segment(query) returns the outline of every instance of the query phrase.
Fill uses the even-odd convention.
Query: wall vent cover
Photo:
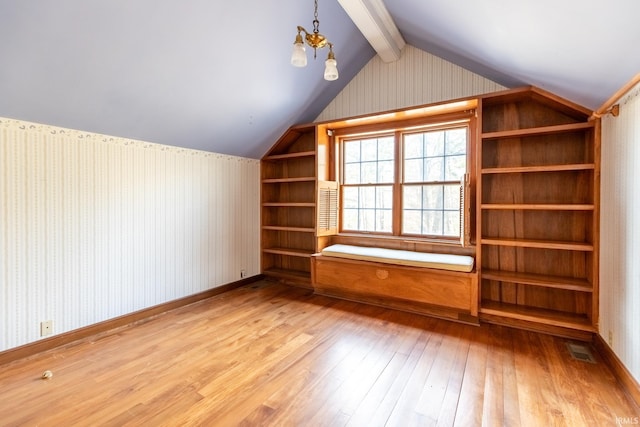
[[[595,364],[596,362],[594,357],[589,348],[584,345],[580,344],[571,343],[567,343],[567,347],[573,359]]]

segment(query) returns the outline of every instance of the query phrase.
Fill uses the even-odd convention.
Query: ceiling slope
[[[327,52],[319,51],[317,60],[310,59],[308,68],[298,69],[288,64],[297,24],[312,29],[313,1],[265,0],[251,3],[198,0],[179,2],[164,0],[61,0],[53,2],[48,0],[14,1],[0,0],[0,116],[140,140],[248,157],[259,158],[291,124],[312,121],[341,89],[376,54],[336,1],[319,1],[320,30],[334,43],[341,78],[335,82],[323,81],[323,70]]]
[[[640,40],[640,26],[638,22],[640,3],[636,0],[610,0],[606,2],[590,0],[536,0],[522,1],[488,0],[471,2],[435,0],[387,0],[385,4],[407,43],[448,60],[483,76],[509,87],[526,84],[540,87],[593,110],[597,109],[611,95],[640,71],[640,56],[637,51]]]
[[[55,0],[0,0],[0,116],[134,139],[259,159],[290,125],[312,121],[376,53],[337,0],[319,0],[320,31],[334,43],[341,78],[329,83],[322,79],[326,51],[302,70],[288,65],[297,24],[312,30],[313,0],[266,0],[249,2],[144,0]],[[487,0],[480,2],[433,0],[339,0],[386,7],[401,36],[409,44],[509,87],[525,84],[536,85],[594,110],[640,70],[640,57],[637,53],[640,29],[636,22],[640,11],[638,0],[611,0],[603,3],[590,0]],[[386,16],[383,10],[374,21]]]

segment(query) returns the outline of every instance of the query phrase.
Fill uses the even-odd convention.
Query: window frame
[[[423,234],[403,233],[403,189],[405,185],[425,185],[421,182],[404,183],[404,160],[403,149],[404,142],[403,135],[417,133],[465,127],[467,131],[466,140],[466,155],[465,179],[473,175],[475,166],[474,143],[477,137],[476,132],[476,110],[468,110],[423,118],[419,121],[399,122],[343,128],[334,132],[336,150],[335,165],[336,176],[339,184],[339,225],[338,234],[366,237],[377,237],[451,244],[459,244],[468,232],[470,225],[469,215],[460,214],[459,219],[464,222],[458,236],[434,235]],[[344,170],[345,150],[344,142],[384,136],[394,135],[394,181],[392,185],[392,227],[391,232],[353,230],[344,228],[344,187],[388,185],[390,184],[345,184]],[[472,196],[468,184],[463,186],[467,191],[465,195],[465,205],[469,205],[468,198]],[[450,181],[427,182],[427,185],[442,185]],[[461,181],[455,184],[462,185]]]
[[[345,207],[344,198],[344,188],[370,188],[391,187],[392,195],[392,202],[391,211],[392,215],[391,232],[359,230],[345,230],[349,233],[387,235],[392,235],[395,228],[395,216],[393,213],[396,206],[396,202],[395,198],[396,192],[396,185],[398,177],[397,172],[397,142],[396,144],[397,132],[379,132],[369,135],[350,135],[339,139],[340,153],[339,173],[340,193],[340,231],[343,232],[344,219],[343,216]],[[394,146],[394,155],[393,160],[394,168],[393,181],[389,182],[363,183],[345,183],[345,163],[346,159],[345,150],[345,143],[359,140],[389,137],[393,136]]]

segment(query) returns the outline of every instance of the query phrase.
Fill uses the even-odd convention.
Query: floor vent
[[[588,347],[584,345],[580,344],[571,343],[567,343],[567,347],[573,359],[595,364],[596,361]]]

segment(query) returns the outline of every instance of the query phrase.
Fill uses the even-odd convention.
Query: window
[[[395,141],[393,135],[372,138],[349,140],[344,140],[343,187],[342,197],[343,203],[343,229],[392,233],[392,228],[394,171],[395,167]]]
[[[403,145],[403,167],[404,175],[402,183],[402,234],[460,237],[460,183],[466,172],[467,127],[446,129],[402,135]]]
[[[432,125],[422,128],[379,133],[362,136],[345,135],[340,139],[341,155],[340,173],[341,181],[341,228],[342,232],[372,233],[442,239],[459,239],[461,234],[461,182],[467,172],[468,157],[469,119],[448,124]]]

